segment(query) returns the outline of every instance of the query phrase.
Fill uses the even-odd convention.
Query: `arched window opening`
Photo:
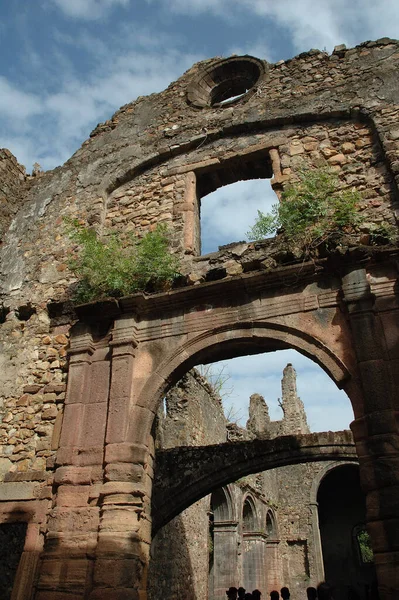
[[[364,523],[355,526],[353,533],[353,537],[356,545],[356,549],[360,564],[363,565],[371,565],[374,561],[374,556],[371,544],[371,540],[368,532]]]
[[[271,512],[270,509],[267,513],[266,520],[266,534],[270,539],[274,539],[276,536],[276,530],[274,517]]]
[[[231,513],[225,491],[223,489],[219,489],[212,493],[211,498],[211,509],[213,516],[215,522],[227,521],[231,519]]]
[[[249,498],[247,497],[244,502],[243,507],[243,532],[251,532],[256,530],[256,521],[255,510],[253,504]]]

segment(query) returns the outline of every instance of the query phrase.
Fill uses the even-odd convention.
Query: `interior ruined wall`
[[[206,600],[208,596],[209,542],[209,523],[210,497],[208,496],[189,507],[159,531],[152,542],[148,587],[150,600],[161,597],[171,599],[184,597],[188,600]],[[166,414],[160,408],[156,444],[165,449],[177,446],[205,445],[218,443],[226,439],[225,419],[220,398],[216,395],[203,377],[195,370],[186,373],[177,387],[172,388],[166,398]]]

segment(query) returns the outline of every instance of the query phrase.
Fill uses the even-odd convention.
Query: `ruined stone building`
[[[350,49],[339,47],[330,55],[317,49],[274,65],[249,55],[198,62],[163,92],[130,102],[92,132],[90,137],[62,167],[30,177],[8,151],[0,151],[1,308],[0,313],[0,545],[10,549],[1,563],[4,598],[19,600],[144,600],[153,587],[150,549],[169,522],[194,503],[211,495],[214,537],[213,590],[226,585],[216,559],[222,529],[231,542],[238,521],[243,542],[255,565],[264,550],[281,575],[291,559],[292,585],[299,587],[299,564],[305,564],[313,581],[309,538],[302,510],[286,527],[277,522],[271,500],[252,483],[232,485],[246,477],[282,468],[315,469],[310,463],[342,462],[341,470],[352,469],[357,461],[380,596],[384,600],[397,600],[399,594],[398,419],[398,247],[394,240],[383,245],[378,232],[397,227],[399,200],[398,41],[383,39]],[[165,447],[157,437],[157,414],[168,391],[197,364],[288,348],[296,349],[319,364],[348,395],[354,411],[351,433],[303,433],[250,437],[260,427],[258,412],[249,427],[248,440],[219,442],[224,425],[215,426],[214,439],[201,439],[200,431],[176,431],[175,447],[165,428]],[[339,177],[341,189],[357,189],[362,199],[357,208],[364,218],[359,234],[309,259],[280,247],[278,240],[232,243],[209,255],[200,255],[201,199],[217,188],[240,180],[270,179],[277,196],[306,169],[328,164]],[[181,275],[172,289],[73,306],[70,298],[76,279],[68,267],[68,256],[76,250],[64,226],[64,217],[76,218],[102,235],[109,230],[142,235],[161,222],[172,231],[172,250],[181,260]],[[353,476],[340,483],[351,503],[357,492],[350,487]],[[251,582],[258,575],[241,561],[241,577]],[[288,552],[274,561],[273,535]],[[268,586],[274,576],[271,568],[263,581]],[[335,528],[326,520],[331,540]],[[279,511],[284,512],[280,493]],[[192,445],[177,445],[187,439]]]
[[[294,598],[306,598],[306,588],[323,580],[325,576],[336,584],[335,600],[346,600],[349,586],[363,597],[375,578],[374,565],[362,557],[356,535],[365,523],[365,501],[360,489],[357,464],[332,460],[285,466],[245,477],[220,489],[189,507],[159,531],[152,542],[149,578],[150,598],[183,598],[225,600],[228,587],[243,585],[247,590],[260,589],[267,598],[271,590],[288,586]],[[282,399],[283,419],[271,422],[265,400],[256,393],[250,397],[249,418],[246,430],[226,421],[219,397],[197,371],[190,371],[167,395],[166,412],[160,411],[156,443],[161,448],[222,443],[228,438],[232,442],[261,437],[267,439],[282,435],[309,434],[304,406],[297,394],[295,369],[287,364],[282,378]],[[333,531],[325,532],[324,514],[328,515],[327,522]],[[323,499],[324,489],[329,497]]]

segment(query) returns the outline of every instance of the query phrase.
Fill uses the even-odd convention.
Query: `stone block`
[[[85,586],[87,573],[89,562],[86,558],[67,558],[63,559],[44,559],[41,566],[39,581],[39,588],[51,588],[59,590],[74,590],[74,588],[84,588]]]
[[[369,492],[366,497],[366,503],[368,519],[370,519],[374,521],[382,519],[387,519],[396,518],[398,511],[399,485],[395,486],[392,486]]]
[[[100,492],[101,495],[117,494],[130,494],[137,495],[141,497],[146,493],[143,486],[137,483],[133,483],[121,481],[109,481],[104,484],[101,489]]]
[[[142,481],[145,472],[142,465],[135,464],[121,463],[107,465],[105,472],[105,476],[106,480],[111,481],[122,481],[138,483]]]
[[[113,443],[111,444],[107,444],[105,451],[105,459],[107,463],[121,463],[125,462],[129,463],[145,465],[148,459],[148,448],[144,445],[124,443]]]
[[[129,410],[130,406],[129,397],[124,397],[114,396],[111,391],[111,397],[109,405],[107,431],[106,439],[108,443],[122,443],[126,438],[129,419]]]
[[[103,506],[103,511],[101,519],[101,530],[104,532],[110,531],[111,532],[121,532],[123,533],[127,531],[134,533],[138,532],[141,524],[140,519],[140,513],[142,512],[135,507],[130,507],[126,505],[116,506]]]
[[[62,428],[63,416],[64,409],[61,406],[57,413],[54,423],[53,431],[51,439],[51,449],[53,450],[57,450],[59,446],[60,442],[61,432]]]
[[[150,547],[148,542],[142,540],[139,534],[135,532],[130,532],[100,531],[98,536],[97,553],[97,557],[114,556],[119,559],[122,554],[126,558],[137,558],[146,564],[149,559],[149,553]]]
[[[35,499],[39,490],[38,484],[33,482],[11,482],[9,483],[2,483],[0,486],[0,501],[4,502],[15,500],[28,500]]]
[[[90,467],[72,466],[74,467],[60,467],[56,470],[55,475],[55,482],[59,484],[70,484],[74,485],[83,484],[87,484],[91,483],[91,478],[92,468]]]
[[[394,455],[396,456],[374,458],[369,460],[365,459],[361,460],[360,465],[360,474],[362,489],[366,492],[372,491],[384,487],[389,487],[399,485],[399,455]]]
[[[394,433],[385,433],[377,435],[373,435],[371,431],[370,434],[366,440],[358,442],[356,446],[357,452],[360,459],[374,457],[387,456],[385,457],[399,455],[399,436]]]
[[[399,518],[394,518],[390,519],[386,519],[378,521],[373,521],[368,523],[367,526],[368,531],[372,539],[374,552],[388,552],[399,551]]]
[[[90,486],[86,485],[81,485],[77,486],[71,485],[60,485],[57,491],[57,506],[73,507],[86,506],[88,505],[88,500],[89,496]]]
[[[78,533],[75,531],[65,533],[52,531],[46,534],[46,555],[54,557],[65,558],[66,556],[77,557],[81,557],[87,554],[92,554],[95,552],[97,544],[97,531]]]
[[[83,405],[74,403],[65,406],[62,431],[61,430],[60,445],[63,446],[78,446],[81,428],[83,420]]]
[[[93,404],[86,404],[84,407],[84,419],[82,427],[81,445],[87,448],[94,446],[104,445],[107,416],[107,404],[104,402],[101,403]]]
[[[99,361],[92,364],[90,374],[90,394],[85,399],[86,402],[99,404],[107,402],[108,398],[109,386],[110,364],[108,361]]]
[[[339,154],[334,154],[334,155],[327,159],[329,164],[332,165],[342,165],[346,163],[347,161],[347,159],[345,155],[341,153],[337,153]]]
[[[81,403],[84,399],[88,381],[88,365],[85,363],[71,363],[69,369],[68,385],[65,403],[68,404]]]
[[[100,446],[84,447],[79,447],[78,450],[77,464],[80,466],[90,466],[97,467],[102,465],[103,459],[104,447],[102,443]]]
[[[74,532],[78,534],[86,532],[97,531],[99,524],[99,507],[81,508],[71,508],[61,507],[53,510],[49,516],[49,530],[55,532]]]
[[[61,592],[50,590],[38,590],[35,596],[35,600],[84,600],[84,589],[80,592],[66,593],[68,592]]]
[[[112,600],[140,600],[138,590],[130,588],[128,589],[113,589],[111,592],[109,588],[100,588],[92,591],[89,596],[89,600],[110,600],[112,593]]]
[[[95,563],[93,581],[95,587],[132,588],[141,580],[143,569],[143,563],[137,558],[126,559],[122,558],[118,559],[112,558],[98,558]]]

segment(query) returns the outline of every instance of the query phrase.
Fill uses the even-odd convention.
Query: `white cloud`
[[[244,11],[249,14],[271,20],[278,26],[286,29],[297,52],[305,51],[313,47],[322,49],[326,47],[330,52],[336,44],[345,43],[351,46],[366,40],[387,36],[394,38],[398,36],[399,4],[396,0],[381,0],[377,3],[373,0],[334,0],[320,0],[316,3],[312,0],[234,0],[167,0],[167,4],[170,9],[183,14],[211,13],[229,20],[236,18]]]
[[[0,138],[0,147],[8,147],[16,156],[19,161],[29,167],[37,160],[44,169],[53,168],[67,160],[86,138],[97,123],[109,118],[120,106],[132,101],[139,96],[161,91],[197,60],[199,56],[173,49],[177,43],[175,37],[165,35],[153,36],[145,29],[137,36],[128,36],[125,23],[119,30],[117,36],[107,40],[107,44],[98,38],[85,34],[74,37],[55,31],[56,50],[52,55],[51,67],[46,80],[45,73],[41,73],[43,84],[35,94],[17,87],[4,78],[0,78],[0,119],[5,115],[10,118],[3,122]],[[90,72],[79,72],[63,51],[66,45],[71,45],[88,54],[93,65]]]
[[[40,113],[42,109],[40,99],[37,95],[23,91],[18,89],[4,77],[0,77],[0,114],[2,118],[5,117],[15,119],[24,119]]]
[[[61,10],[66,16],[78,19],[95,20],[103,17],[113,9],[119,6],[128,6],[131,0],[48,0]]]

